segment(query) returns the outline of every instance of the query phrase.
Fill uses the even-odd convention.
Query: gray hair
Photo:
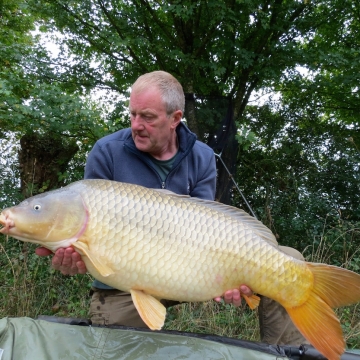
[[[185,98],[182,86],[176,78],[169,73],[162,71],[154,71],[140,76],[135,82],[132,86],[132,91],[139,92],[146,89],[151,86],[155,86],[160,92],[163,101],[165,105],[166,111],[168,115],[172,114],[174,111],[181,110],[184,114],[185,104]]]

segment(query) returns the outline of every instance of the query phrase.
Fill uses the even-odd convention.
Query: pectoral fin
[[[72,244],[73,247],[77,249],[82,253],[85,254],[90,261],[96,269],[102,276],[106,277],[110,275],[114,274],[114,271],[109,267],[103,264],[98,260],[97,256],[92,253],[87,247],[86,245],[78,241]]]
[[[160,330],[163,326],[165,321],[166,313],[166,309],[160,302],[152,296],[140,290],[130,290],[131,295],[135,306],[139,314],[142,319],[151,330]]]

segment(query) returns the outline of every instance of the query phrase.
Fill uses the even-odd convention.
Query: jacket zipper
[[[156,170],[152,165],[150,160],[145,157],[141,154],[139,154],[137,148],[136,150],[134,149],[129,145],[125,143],[125,147],[133,153],[140,159],[148,165],[156,174],[160,180],[161,185],[161,189],[166,189],[166,181],[169,176],[180,164],[185,156],[183,153],[182,157],[174,164],[176,164],[175,167],[173,167],[167,175],[165,181],[162,181],[162,180],[159,174]]]
[[[134,149],[130,146],[126,144],[125,143],[125,147],[138,157],[141,160],[153,171],[154,171],[156,175],[157,175],[160,181],[161,187],[161,189],[165,189],[166,187],[166,180],[164,181],[163,182],[159,174],[156,170],[152,165],[151,161],[141,154],[138,153],[137,150]],[[166,179],[168,177],[167,175]]]

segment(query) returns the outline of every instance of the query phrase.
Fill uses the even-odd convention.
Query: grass
[[[86,318],[89,306],[89,292],[92,279],[90,275],[65,276],[51,269],[49,257],[42,258],[35,255],[34,251],[36,246],[11,239],[7,240],[5,236],[0,235],[0,318],[7,317],[28,317],[35,318],[39,315],[50,315],[64,317]],[[164,329],[200,333],[212,334],[254,341],[260,341],[257,311],[252,311],[245,305],[239,308],[212,301],[201,303],[187,303],[169,308]],[[344,331],[344,336],[349,348],[360,348],[360,305],[354,305],[336,310]],[[311,252],[311,261],[317,260],[313,256],[321,254],[322,260],[329,254],[329,250],[320,250],[313,248]],[[348,261],[346,265],[356,267],[359,262],[353,256],[352,261]],[[325,246],[326,241],[322,241],[321,246]]]
[[[312,262],[325,263],[339,266],[358,273],[360,272],[360,254],[359,237],[360,229],[358,223],[353,224],[350,222],[340,221],[337,227],[324,227],[322,234],[313,240],[313,245],[304,251],[306,260]],[[341,308],[334,310],[340,320],[345,340],[349,349],[360,349],[360,303],[354,305]]]
[[[92,281],[91,277],[87,275],[67,277],[51,269],[49,257],[43,258],[35,255],[34,251],[37,246],[24,243],[10,239],[6,241],[3,235],[0,239],[0,318],[7,317],[23,317],[25,316],[35,318],[39,315],[52,315],[68,317],[87,317],[87,309],[89,305],[89,288]]]
[[[167,330],[172,330],[197,333],[212,334],[247,340],[256,341],[260,341],[257,311],[252,311],[246,305],[236,308],[233,306],[221,303],[217,303],[213,301],[209,301],[202,303],[184,303],[168,309],[167,317],[164,328]]]
[[[359,303],[350,307],[346,307],[335,310],[341,322],[344,334],[344,337],[348,347],[354,349],[360,349],[360,308]]]

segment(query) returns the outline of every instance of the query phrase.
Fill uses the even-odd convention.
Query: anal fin
[[[160,330],[163,326],[165,321],[166,313],[166,309],[163,304],[152,296],[144,292],[145,291],[131,289],[130,292],[135,306],[139,314],[142,319],[151,330]]]
[[[242,294],[241,296],[243,297],[250,308],[252,310],[253,310],[259,306],[260,301],[260,297],[256,296],[258,295],[253,295],[250,297],[247,296]]]
[[[114,272],[111,268],[106,265],[102,264],[99,260],[96,255],[95,255],[82,243],[78,241],[72,244],[72,246],[78,250],[86,256],[100,274],[101,275],[105,277],[106,277],[115,273]]]

